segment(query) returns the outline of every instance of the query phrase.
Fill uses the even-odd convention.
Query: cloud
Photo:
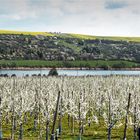
[[[0,0],[1,3],[0,8],[0,16],[3,16],[3,18],[8,18],[18,20],[29,18],[35,18],[36,16],[35,11],[33,8],[32,10],[29,4],[28,5],[28,0]]]
[[[113,10],[123,8],[129,5],[125,2],[123,1],[107,1],[105,7],[107,9]]]
[[[17,30],[44,31],[51,31],[70,32],[87,34],[100,35],[107,35],[140,36],[139,29],[140,31],[140,8],[139,10],[140,1],[138,0],[80,0],[0,0],[0,28],[6,29]]]

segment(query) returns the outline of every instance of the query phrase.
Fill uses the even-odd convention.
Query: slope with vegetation
[[[14,63],[17,63],[17,61],[33,60],[46,61],[61,61],[64,63],[73,63],[70,61],[74,61],[75,65],[78,60],[80,66],[81,61],[85,61],[90,63],[96,60],[102,60],[105,62],[119,60],[122,65],[122,62],[126,61],[125,67],[127,67],[128,61],[132,61],[134,65],[131,67],[137,67],[139,66],[140,58],[140,38],[136,37],[103,37],[83,35],[73,34],[56,33],[38,32],[32,32],[2,31],[1,29],[0,34],[0,60],[15,60]],[[0,64],[3,64],[3,61],[0,61]],[[93,63],[91,66],[95,65]],[[7,63],[7,61],[4,62]],[[112,65],[107,65],[110,66]]]

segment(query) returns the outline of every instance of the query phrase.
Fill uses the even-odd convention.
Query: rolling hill
[[[138,63],[140,62],[140,37],[110,37],[94,36],[86,35],[74,34],[60,33],[54,32],[56,33],[44,32],[30,32],[10,31],[0,30],[0,59],[3,60],[31,60],[54,61],[93,61],[97,60],[110,61],[115,60],[130,61]]]

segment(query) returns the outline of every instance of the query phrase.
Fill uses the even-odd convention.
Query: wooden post
[[[20,117],[20,122],[19,135],[19,140],[23,140],[23,114],[21,113],[19,117]],[[22,110],[22,97],[20,97],[20,110]]]
[[[127,129],[128,119],[129,109],[130,105],[131,93],[129,93],[128,102],[126,115],[125,122],[124,135],[123,140],[126,140],[126,133]]]
[[[108,128],[108,140],[111,140],[111,97],[109,97],[109,101],[108,112],[108,123],[109,121]]]
[[[137,138],[136,133],[137,133],[136,122],[136,116],[137,112],[136,103],[137,105],[136,100],[136,94],[135,92],[134,99],[134,104],[135,102],[134,107],[134,117],[133,115],[134,119],[134,140],[138,139]]]
[[[57,102],[55,111],[54,115],[54,119],[52,129],[51,136],[51,140],[55,140],[55,127],[57,116],[59,104],[60,96],[60,92],[59,90],[58,95]]]
[[[2,140],[2,113],[0,108],[0,140]],[[1,106],[1,102],[2,100],[0,96],[0,98],[0,104]]]
[[[81,131],[81,116],[80,112],[81,114],[80,109],[80,101],[79,103],[79,107],[78,105],[79,111],[79,134]]]
[[[58,125],[59,131],[59,135],[61,135],[62,131],[62,104],[63,100],[62,102],[62,96],[60,102],[60,106],[59,119],[59,127]]]
[[[12,124],[11,128],[12,126],[11,131],[11,140],[14,140],[15,138],[15,106],[14,99],[13,95],[11,95],[12,97],[11,101],[12,99],[12,118],[11,122],[12,123],[11,126]],[[15,91],[16,85],[15,80],[14,78],[13,85],[13,92],[15,95]]]

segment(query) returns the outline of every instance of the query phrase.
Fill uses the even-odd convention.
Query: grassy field
[[[16,31],[4,30],[0,30],[0,34],[17,34],[30,35],[41,35],[48,36],[52,36],[54,35],[48,32],[30,32],[26,31],[28,32],[22,31]]]
[[[56,67],[61,68],[65,67],[70,68],[72,67],[83,68],[81,67],[90,68],[88,69],[93,68],[101,68],[105,69],[114,68],[130,68],[139,67],[140,65],[139,63],[126,61],[118,61],[120,60],[112,61],[99,60],[85,61],[52,61],[36,60],[0,60],[0,66],[3,67]]]
[[[109,40],[122,41],[129,41],[136,42],[140,42],[140,37],[128,37],[114,36],[95,36],[89,35],[75,34],[66,34],[70,37],[72,37],[84,39],[100,39],[98,40],[103,39]]]
[[[101,120],[98,124],[97,124],[93,122],[90,127],[88,126],[87,125],[84,129],[84,133],[82,136],[82,140],[103,140],[107,139],[107,129],[102,119]],[[75,130],[74,134],[72,134],[71,129],[71,123],[69,127],[68,125],[68,121],[67,116],[64,116],[62,119],[62,133],[60,137],[59,135],[59,140],[79,140],[79,124],[75,122]],[[28,118],[26,123],[24,123],[23,128],[23,140],[38,140],[39,130],[39,126],[36,131],[35,129],[34,131],[33,127],[33,118],[31,117],[32,118]],[[123,138],[123,134],[124,126],[120,127],[119,126],[119,130],[117,127],[113,129],[112,130],[112,139],[115,140],[120,140]],[[10,122],[9,122],[8,126],[6,122],[4,122],[3,125],[3,137],[6,138],[10,138],[11,132],[11,127]],[[133,138],[133,127],[129,126],[127,130],[127,140],[132,140]],[[42,133],[42,139],[40,140],[45,140],[45,125],[44,123],[44,127],[42,127],[40,128]],[[19,132],[19,128],[18,123],[15,132],[15,140],[18,140]],[[51,133],[52,124],[50,124],[50,131]],[[56,129],[58,125],[59,124],[56,124]]]

